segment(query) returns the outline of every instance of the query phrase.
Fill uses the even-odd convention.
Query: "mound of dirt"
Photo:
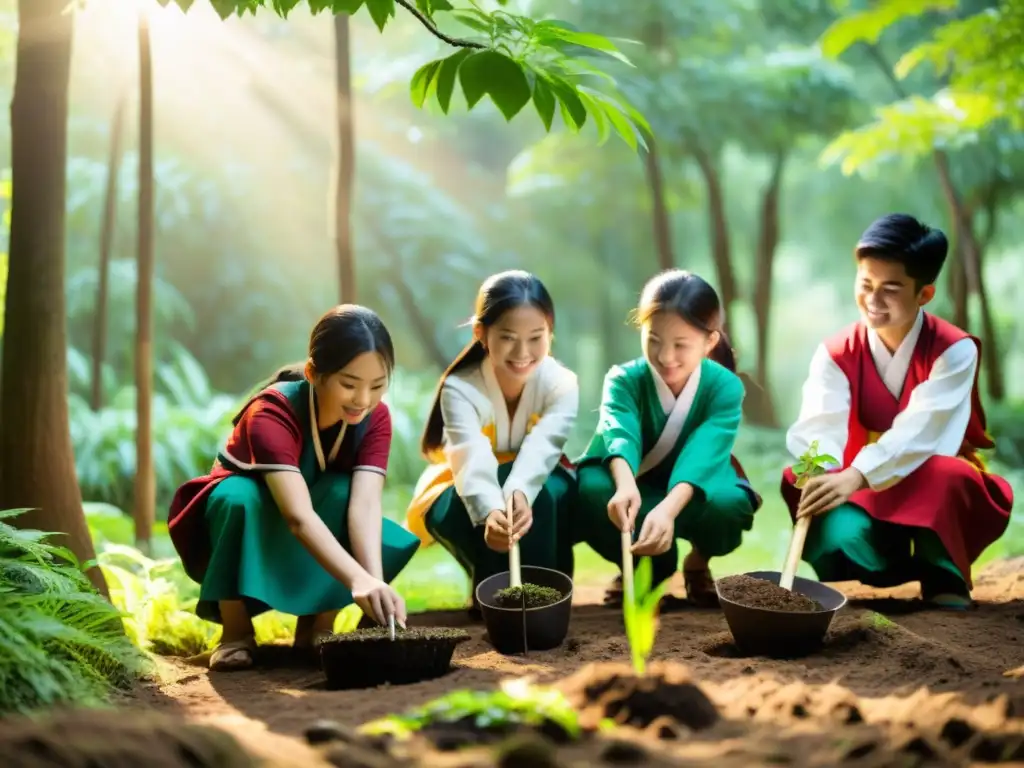
[[[221,730],[151,713],[134,714],[106,711],[74,711],[39,720],[15,719],[0,721],[0,754],[4,768],[124,768],[144,765],[148,768],[256,768],[263,763],[245,751],[234,737]]]
[[[718,580],[718,588],[721,595],[726,599],[743,606],[779,611],[808,613],[824,610],[823,606],[815,600],[798,593],[785,589],[770,581],[745,575],[735,575]]]

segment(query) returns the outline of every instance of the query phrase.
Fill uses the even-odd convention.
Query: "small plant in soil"
[[[815,600],[795,592],[785,589],[770,581],[745,575],[734,575],[719,580],[719,592],[725,599],[747,607],[789,612],[814,612],[824,610],[823,606]]]
[[[525,600],[525,608],[538,608],[556,603],[563,598],[562,592],[556,589],[525,582],[522,586],[510,587],[500,590],[494,594],[494,601],[497,606],[505,608],[521,608]]]
[[[650,558],[644,557],[640,561],[635,571],[634,580],[634,597],[631,601],[623,594],[623,611],[626,633],[630,647],[633,666],[636,674],[641,676],[645,673],[646,664],[654,645],[658,627],[658,607],[668,584],[667,580],[652,589],[652,566]]]
[[[402,714],[390,715],[364,725],[360,730],[367,735],[384,735],[404,740],[417,732],[429,737],[432,733],[445,733],[450,737],[455,732],[463,732],[467,743],[475,741],[474,732],[500,737],[519,731],[536,730],[565,741],[578,738],[581,731],[576,713],[559,691],[545,687],[533,685],[524,679],[504,681],[498,691],[459,690],[432,701],[423,706]]]
[[[828,465],[838,465],[840,461],[830,454],[818,454],[819,442],[816,440],[811,443],[806,452],[799,457],[797,463],[791,468],[796,478],[795,487],[802,489],[812,477],[819,475],[826,474]]]

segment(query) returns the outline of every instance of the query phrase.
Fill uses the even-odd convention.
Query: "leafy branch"
[[[795,488],[803,488],[812,477],[828,473],[828,465],[838,465],[840,461],[830,454],[818,454],[818,443],[816,439],[810,445],[807,451],[799,457],[798,462],[791,468],[796,476]]]
[[[667,579],[652,590],[652,565],[650,557],[643,557],[637,566],[634,577],[634,599],[629,601],[624,594],[623,610],[626,633],[630,647],[633,667],[638,676],[645,674],[646,664],[654,645],[658,628],[658,610],[661,599],[668,585]]]
[[[607,37],[574,29],[565,22],[549,19],[539,21],[500,9],[488,14],[472,2],[465,7],[455,7],[447,0],[210,0],[215,9],[222,18],[270,9],[283,18],[301,4],[314,14],[322,12],[353,15],[364,7],[381,33],[395,14],[397,5],[409,12],[431,35],[458,49],[457,53],[424,64],[413,76],[410,85],[411,100],[421,109],[432,97],[447,115],[458,83],[471,110],[487,95],[509,122],[532,101],[546,132],[551,132],[556,108],[569,132],[578,133],[590,119],[596,128],[599,145],[605,143],[613,131],[633,149],[646,148],[645,136],[653,135],[647,120],[623,98],[613,77],[590,60],[595,57],[632,68],[632,63]],[[442,31],[434,16],[445,12],[456,22],[479,35],[480,39],[453,36]],[[165,5],[173,3],[187,11],[194,0],[158,0]]]

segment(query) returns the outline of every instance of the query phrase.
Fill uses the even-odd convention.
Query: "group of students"
[[[390,585],[422,545],[437,541],[462,564],[473,584],[508,568],[508,548],[518,541],[522,563],[573,573],[573,547],[583,541],[611,563],[621,564],[621,531],[634,533],[633,555],[651,557],[655,583],[671,577],[679,566],[678,539],[690,542],[681,570],[688,600],[704,607],[717,602],[709,561],[738,549],[762,501],[732,452],[741,420],[744,396],[719,297],[708,282],[690,272],[670,269],[647,282],[632,318],[640,334],[641,354],[606,373],[596,431],[582,456],[572,461],[563,453],[580,406],[577,376],[552,356],[555,305],[538,277],[518,270],[491,276],[480,288],[472,321],[473,338],[442,375],[421,439],[429,463],[413,494],[404,527],[382,515],[382,495],[393,428],[384,397],[396,360],[390,335],[374,311],[348,304],[327,311],[312,331],[305,366],[283,369],[242,408],[210,474],[187,482],[176,492],[169,515],[170,534],[188,575],[202,585],[197,615],[223,625],[223,638],[209,661],[215,670],[250,667],[255,647],[252,617],[271,608],[299,617],[294,645],[309,649],[331,630],[338,611],[354,601],[377,623],[406,623],[405,601]],[[1010,484],[988,471],[977,450],[991,448],[977,386],[980,345],[976,337],[925,311],[949,249],[944,234],[907,215],[894,213],[872,223],[857,243],[855,299],[862,318],[823,342],[813,356],[797,421],[787,432],[787,448],[796,460],[815,442],[841,462],[797,490],[792,468],[784,469],[780,490],[792,517],[813,516],[803,556],[823,581],[855,580],[879,588],[920,580],[923,599],[938,608],[969,608],[972,562],[1006,529],[1013,500]],[[621,604],[621,577],[608,590],[607,603]]]

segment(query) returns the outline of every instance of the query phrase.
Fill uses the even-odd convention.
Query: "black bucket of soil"
[[[745,654],[782,658],[806,655],[820,649],[834,616],[848,601],[842,593],[817,581],[796,577],[791,591],[779,586],[782,573],[775,571],[756,571],[717,580],[716,589],[722,610],[737,647]]]
[[[373,687],[384,684],[407,684],[441,677],[449,671],[456,647],[471,638],[464,630],[441,628],[418,628],[398,629],[392,641],[388,627],[374,627],[332,635],[320,644],[321,667],[329,689],[349,689]]]
[[[521,587],[510,588],[511,570],[495,574],[482,581],[476,588],[476,595],[491,644],[500,654],[513,654],[557,648],[566,638],[570,624],[573,584],[570,577],[556,570],[535,566],[521,566]]]

